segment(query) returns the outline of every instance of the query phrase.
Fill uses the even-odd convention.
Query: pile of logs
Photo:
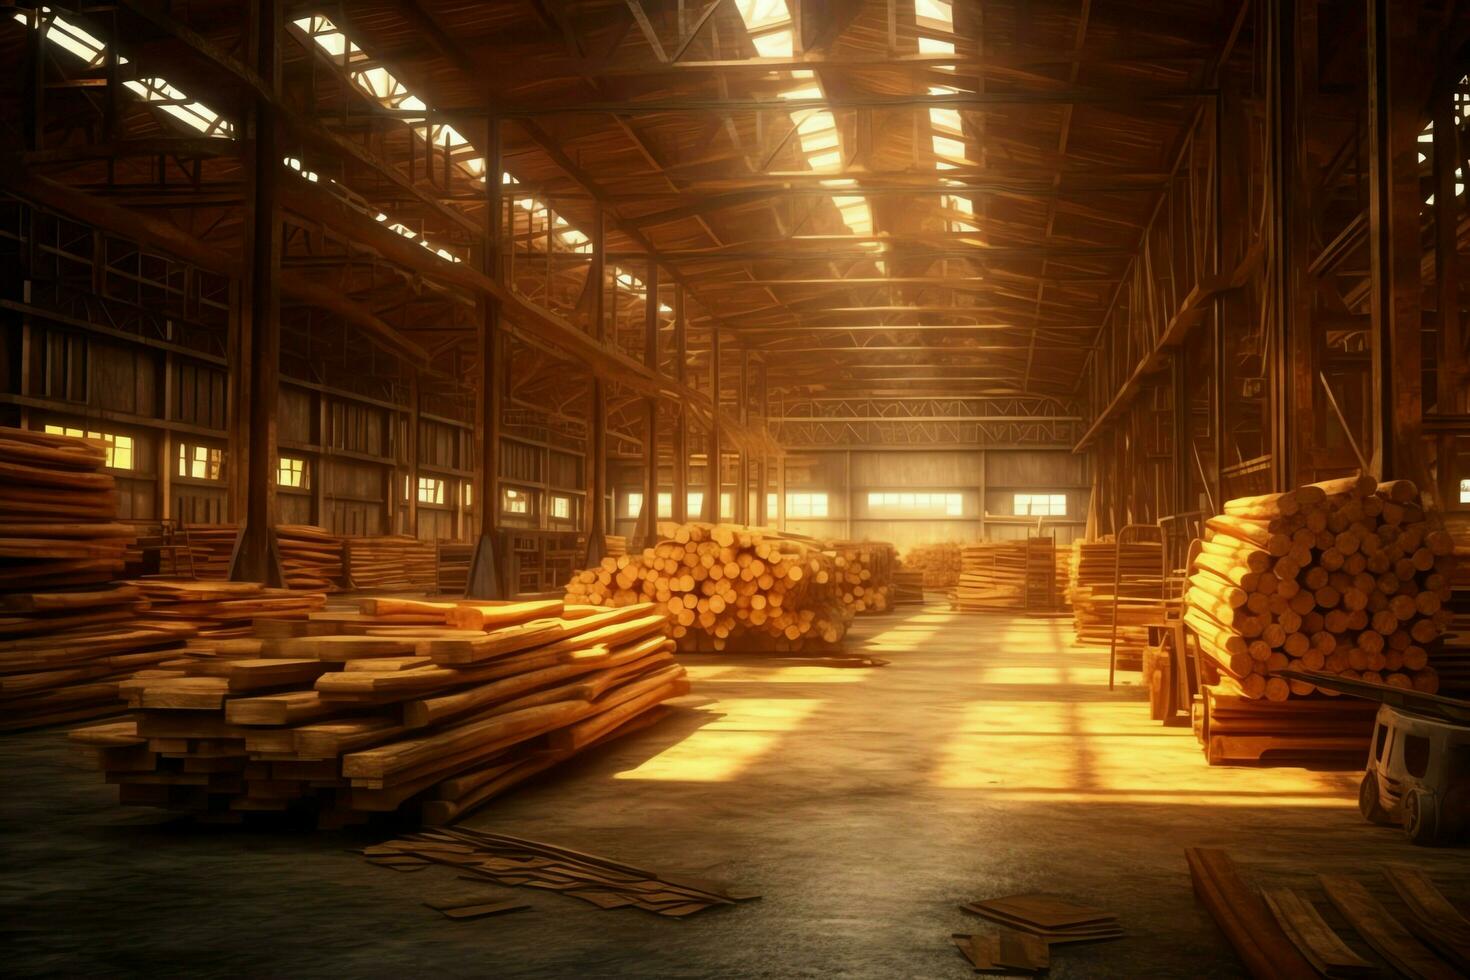
[[[354,590],[366,592],[431,592],[437,587],[436,553],[434,544],[406,535],[345,537],[349,583]]]
[[[314,612],[305,620],[259,619],[253,636],[200,643],[214,654],[195,662],[141,672],[120,686],[133,713],[129,720],[76,730],[71,739],[91,749],[122,802],[188,811],[225,822],[259,811],[311,813],[323,827],[360,822],[377,813],[398,811],[431,824],[447,823],[577,752],[640,727],[659,716],[662,702],[688,691],[685,672],[673,659],[665,612],[648,603],[607,610],[567,607],[559,601],[491,604],[422,602],[380,598],[361,600],[360,612]]]
[[[117,683],[139,666],[168,658],[189,629],[138,623],[139,611],[147,605],[138,589],[117,586],[112,580],[122,571],[134,528],[113,521],[117,502],[113,478],[105,472],[106,450],[102,442],[0,427],[0,730],[12,730],[117,713]]]
[[[277,547],[286,589],[331,592],[340,591],[346,576],[343,541],[323,528],[307,525],[278,525],[275,529]]]
[[[771,532],[727,525],[689,524],[666,526],[667,538],[638,554],[604,558],[598,567],[575,572],[566,588],[566,601],[616,607],[650,600],[667,610],[672,620],[671,632],[682,650],[723,650],[729,647],[756,650],[794,650],[841,642],[851,621],[854,607],[845,604],[834,553],[824,551],[818,544]]]
[[[902,568],[922,572],[922,587],[928,589],[951,589],[957,584],[961,566],[961,548],[957,542],[939,542],[915,547],[902,554]]]
[[[1162,545],[1158,542],[1131,542],[1120,545],[1112,540],[1090,542],[1076,541],[1072,546],[1066,595],[1073,609],[1075,639],[1083,645],[1111,646],[1115,620],[1119,661],[1126,669],[1141,667],[1144,649],[1148,646],[1148,625],[1163,623],[1168,605],[1163,598]]]
[[[249,635],[252,621],[260,617],[304,620],[309,612],[323,608],[326,600],[325,594],[266,588],[259,583],[195,580],[150,579],[129,580],[123,584],[136,590],[147,602],[149,618],[185,627],[205,638],[222,638]]]
[[[842,588],[842,600],[856,614],[887,611],[893,605],[893,576],[896,564],[896,551],[893,545],[885,542],[866,542],[830,542],[826,547],[834,553],[836,569],[836,580]]]
[[[1224,513],[1206,522],[1206,537],[1188,584],[1185,619],[1198,638],[1200,650],[1220,676],[1223,690],[1246,698],[1279,701],[1313,694],[1312,684],[1274,676],[1282,668],[1328,672],[1369,682],[1435,693],[1440,679],[1429,663],[1429,649],[1454,617],[1447,607],[1455,564],[1453,539],[1436,517],[1418,506],[1418,489],[1408,480],[1377,484],[1368,476],[1326,481],[1282,493],[1227,501]]]

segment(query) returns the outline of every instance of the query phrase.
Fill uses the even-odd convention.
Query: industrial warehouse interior
[[[0,457],[0,961],[7,976],[518,977],[1455,977],[1470,974],[1470,396],[1470,5],[1450,0],[133,0],[0,6]]]

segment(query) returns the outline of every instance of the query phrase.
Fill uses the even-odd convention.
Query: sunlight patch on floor
[[[617,779],[719,782],[737,778],[759,758],[774,748],[783,737],[800,726],[826,702],[822,699],[751,698],[728,698],[707,706],[710,711],[723,715],[636,767],[616,774]]]

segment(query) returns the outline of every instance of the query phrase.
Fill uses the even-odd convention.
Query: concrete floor
[[[765,895],[761,901],[672,921],[633,910],[603,911],[554,893],[461,883],[444,867],[406,874],[371,866],[347,849],[383,838],[385,831],[327,834],[198,828],[148,810],[119,808],[97,774],[78,769],[59,732],[27,733],[0,741],[0,972],[10,975],[665,977],[959,977],[969,974],[947,936],[988,928],[955,908],[962,900],[1042,889],[1116,910],[1130,936],[1116,943],[1055,949],[1053,977],[1224,977],[1241,975],[1238,963],[1192,895],[1181,848],[1192,843],[1229,848],[1251,881],[1310,887],[1317,871],[1348,870],[1383,894],[1375,863],[1402,860],[1429,870],[1454,899],[1470,899],[1470,851],[1413,849],[1395,831],[1367,826],[1356,813],[1354,775],[1287,769],[1208,769],[1188,731],[1151,724],[1136,690],[1106,691],[1106,653],[1072,646],[1068,621],[952,613],[933,604],[863,621],[850,646],[892,660],[882,670],[780,665],[749,658],[692,664],[695,694],[675,717],[531,783],[466,822],[670,871],[721,878]],[[532,901],[534,911],[474,922],[449,922],[420,903],[468,889]]]

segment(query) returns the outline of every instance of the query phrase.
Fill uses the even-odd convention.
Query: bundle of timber
[[[844,602],[835,556],[814,543],[769,531],[724,525],[690,524],[666,526],[667,538],[638,554],[604,558],[599,566],[575,573],[566,588],[567,601],[603,606],[619,606],[652,600],[668,611],[673,620],[671,631],[682,650],[799,650],[840,643],[853,617],[853,607]]]
[[[922,573],[922,587],[930,589],[951,589],[957,584],[961,566],[961,546],[955,542],[939,542],[915,547],[904,553],[901,562],[903,569],[916,571]]]
[[[893,604],[907,604],[924,602],[924,572],[917,570],[900,569],[894,572],[893,587]]]
[[[610,557],[618,557],[625,556],[628,552],[628,537],[619,535],[604,535],[604,555]]]
[[[885,542],[833,542],[827,543],[827,549],[835,554],[836,580],[842,587],[842,600],[856,613],[887,611],[893,603],[893,575],[896,562],[896,550],[893,545]]]
[[[277,544],[285,585],[288,589],[331,592],[340,591],[345,580],[344,548],[342,539],[321,528],[308,525],[280,525],[275,528]]]
[[[305,621],[309,613],[325,606],[325,594],[268,588],[258,583],[159,579],[140,579],[122,583],[135,589],[147,600],[150,617],[187,627],[198,632],[201,637],[220,639],[248,635],[253,621],[259,618]]]
[[[471,543],[439,541],[436,550],[436,592],[440,595],[462,595],[466,594],[476,544]]]
[[[1334,673],[1366,681],[1434,693],[1440,683],[1427,651],[1454,617],[1444,604],[1450,599],[1455,544],[1438,519],[1415,504],[1419,492],[1409,480],[1378,484],[1368,477],[1350,477],[1306,486],[1280,494],[1227,501],[1225,514],[1211,518],[1186,593],[1186,621],[1198,636],[1200,649],[1219,674],[1231,679],[1245,698],[1277,701],[1313,694],[1312,684],[1272,676],[1283,667]]]
[[[192,557],[193,576],[202,580],[223,580],[229,577],[230,565],[239,533],[238,526],[233,524],[212,525],[208,524],[186,524],[183,529]],[[183,577],[189,574],[190,566],[180,555],[170,552],[162,555],[160,573],[172,577]]]
[[[119,784],[121,802],[181,809],[228,821],[251,811],[312,812],[323,827],[361,822],[375,812],[399,811],[432,824],[449,822],[531,776],[587,748],[648,724],[663,712],[662,703],[689,690],[683,668],[673,661],[665,611],[647,603],[608,610],[564,606],[560,601],[515,603],[435,603],[373,597],[361,601],[359,612],[317,612],[304,621],[262,620],[254,637],[214,641],[214,657],[194,663],[142,672],[121,687],[133,711],[132,720],[73,731],[72,740],[94,749],[109,782]]]
[[[979,541],[961,547],[961,568],[955,589],[951,596],[953,609],[971,611],[1024,608],[1027,565],[1027,541],[1023,540]]]
[[[1148,626],[1163,622],[1168,606],[1163,598],[1162,545],[1158,542],[1126,542],[1121,545],[1112,539],[1092,542],[1077,541],[1073,543],[1068,570],[1067,598],[1073,607],[1075,639],[1082,644],[1108,646],[1113,643],[1116,619],[1116,646],[1120,665],[1126,669],[1138,669],[1149,641]]]
[[[435,544],[407,535],[349,537],[345,539],[349,580],[352,588],[359,591],[428,592],[436,589],[437,579]]]

